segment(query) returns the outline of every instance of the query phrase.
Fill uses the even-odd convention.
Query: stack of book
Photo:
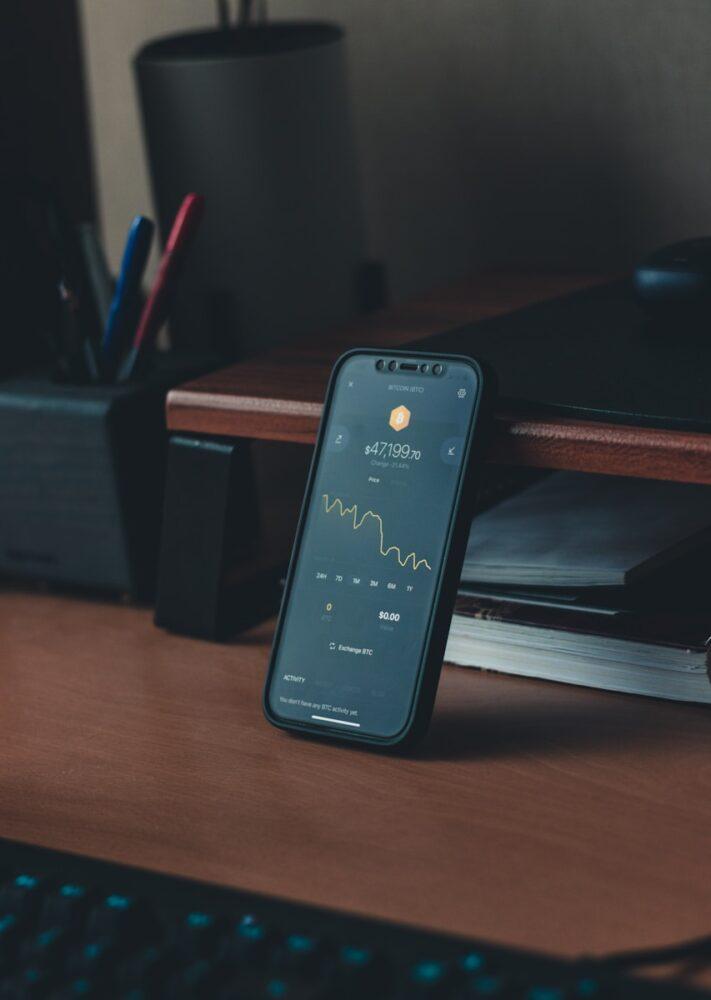
[[[711,492],[708,487],[575,473],[553,473],[483,512],[474,519],[446,654],[450,663],[669,699],[711,703],[708,667],[711,632],[708,569],[711,553]]]

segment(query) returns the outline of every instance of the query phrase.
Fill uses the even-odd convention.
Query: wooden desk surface
[[[262,357],[220,370],[170,391],[167,402],[167,424],[171,431],[307,443],[315,440],[328,376],[335,359],[350,346],[397,347],[414,340],[602,282],[605,276],[576,273],[484,273],[314,338],[285,346]],[[545,468],[575,470],[711,484],[711,435],[619,425],[550,416],[498,411],[490,453],[491,461]]]
[[[7,837],[344,909],[563,954],[659,945],[703,933],[711,926],[711,715],[702,709],[449,668],[444,671],[431,734],[417,757],[401,759],[309,742],[272,730],[261,717],[260,694],[271,631],[266,625],[230,645],[219,646],[168,636],[153,627],[149,610],[0,590],[0,834]]]

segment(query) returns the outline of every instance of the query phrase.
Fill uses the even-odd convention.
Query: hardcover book
[[[635,694],[711,704],[711,686],[708,669],[711,634],[711,613],[651,612],[630,612],[613,615],[486,599],[460,595],[456,603],[446,653],[446,660],[454,664]]]
[[[707,486],[559,471],[548,476],[474,517],[461,579],[478,583],[557,588],[625,587],[637,583],[688,553],[711,535],[711,508]]]

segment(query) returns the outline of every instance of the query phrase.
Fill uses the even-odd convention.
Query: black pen
[[[86,374],[90,381],[96,382],[100,381],[100,371],[96,356],[91,339],[82,332],[79,317],[80,306],[77,297],[63,277],[58,284],[58,289],[61,307],[63,329],[65,336],[65,349],[64,354],[69,372],[76,377],[74,366],[80,358]]]
[[[85,273],[89,283],[101,330],[105,329],[114,293],[113,283],[99,238],[94,223],[84,222],[77,225],[77,234]]]
[[[97,383],[102,378],[95,341],[100,334],[97,314],[92,304],[88,279],[82,266],[76,231],[68,223],[55,200],[48,203],[48,229],[52,242],[58,271],[57,282],[62,312],[62,326],[65,337],[68,342],[68,365],[75,372],[77,363],[82,364],[84,377]]]

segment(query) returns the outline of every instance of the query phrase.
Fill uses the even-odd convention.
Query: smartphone
[[[493,393],[492,376],[476,361],[467,357],[369,350],[352,350],[339,359],[332,372],[281,606],[264,694],[264,714],[276,727],[388,748],[410,744],[422,736],[429,724],[471,521]]]

